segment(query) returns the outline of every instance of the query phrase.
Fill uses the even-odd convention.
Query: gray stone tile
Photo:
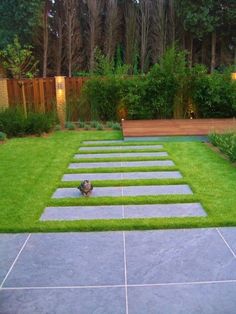
[[[51,220],[72,220],[95,219],[111,219],[134,218],[140,218],[163,217],[182,217],[203,216],[207,216],[203,209],[199,203],[193,203],[191,204],[166,204],[144,205],[132,205],[96,206],[78,206],[56,207],[49,207],[45,208],[44,212],[40,220],[44,221]]]
[[[122,178],[121,173],[85,173],[81,174],[65,174],[62,179],[62,181],[82,181],[86,179],[89,180],[93,181],[96,180],[119,180]]]
[[[206,214],[204,210],[201,205],[202,204],[196,203],[189,203],[185,204],[166,204],[144,205],[134,205],[124,206],[124,214],[125,218],[141,218],[162,217],[183,217],[206,216]]]
[[[141,314],[145,313],[152,314],[168,314],[172,313],[177,314],[231,314],[235,313],[236,305],[236,282],[230,283],[205,284],[189,285],[165,286],[139,287],[128,287],[129,305],[129,314]]]
[[[11,266],[21,249],[28,236],[28,234],[0,234],[0,286],[8,272]]]
[[[12,271],[5,282],[4,287],[49,287],[68,286],[117,285],[124,284],[124,267],[123,244],[123,236],[121,232],[111,233],[102,233],[71,233],[33,234],[26,245]]]
[[[230,247],[233,251],[236,257],[236,227],[228,227],[226,228],[219,228],[219,230],[222,235],[227,242]]]
[[[94,154],[77,154],[76,153],[75,158],[79,159],[96,158],[113,158],[120,157],[124,158],[129,157],[164,157],[168,156],[168,153],[166,152],[150,152],[144,153],[146,152],[139,152],[141,153],[135,152],[137,153],[112,153]]]
[[[126,254],[127,264],[128,284],[145,284],[168,283],[174,283],[202,281],[227,280],[236,279],[236,260],[218,235],[216,229],[188,229],[184,230],[169,230],[141,232],[126,232]]]
[[[149,186],[137,186],[115,187],[95,187],[92,192],[90,197],[94,197],[113,196],[113,197],[120,196],[132,196],[155,195],[179,194],[192,194],[192,192],[188,185],[171,185]],[[53,195],[52,198],[74,198],[83,197],[80,192],[77,188],[58,188]]]
[[[163,145],[139,145],[135,146],[109,146],[91,147],[80,147],[79,151],[91,151],[110,150],[125,150],[130,149],[134,150],[151,149],[162,149],[163,147]]]
[[[102,162],[76,163],[72,163],[69,165],[69,169],[75,169],[94,168],[112,168],[131,167],[142,167],[169,166],[174,166],[174,163],[170,160],[158,160],[156,161],[142,161],[122,162]]]
[[[103,140],[99,141],[83,141],[83,144],[104,144],[119,143],[124,143],[124,141],[122,140]]]
[[[90,197],[94,197],[113,196],[122,196],[122,188],[120,187],[103,187],[101,188],[98,187],[94,188]],[[80,192],[77,188],[58,188],[54,194],[53,194],[52,198],[74,198],[83,197]]]
[[[74,289],[46,289],[24,290],[4,290],[0,292],[0,313],[5,314],[68,314],[112,314],[125,314],[125,292],[124,288],[117,287],[113,288],[106,288]]]
[[[188,185],[180,184],[182,185],[169,185],[149,186],[134,186],[124,187],[123,190],[123,195],[126,196],[133,196],[152,195],[159,195],[178,194],[193,194],[191,190]]]
[[[156,171],[154,172],[136,172],[114,173],[97,173],[75,174],[65,174],[62,179],[62,181],[82,181],[86,179],[93,181],[96,180],[111,180],[132,179],[175,179],[182,178],[182,174],[178,171]]]
[[[178,171],[156,171],[154,172],[127,172],[123,173],[123,179],[173,179],[171,178],[175,179],[182,178],[182,176],[180,172]]]
[[[40,220],[72,220],[95,219],[122,219],[123,215],[122,211],[122,207],[121,205],[117,205],[115,206],[82,206],[54,207],[49,207],[45,208],[43,215],[42,215]]]

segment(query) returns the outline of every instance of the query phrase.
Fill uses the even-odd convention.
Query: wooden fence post
[[[56,97],[56,101],[57,111],[58,116],[61,126],[63,127],[65,126],[66,114],[66,100],[65,81],[65,77],[63,76],[55,76]]]
[[[7,84],[7,79],[0,79],[0,109],[4,109],[9,107],[9,100]]]

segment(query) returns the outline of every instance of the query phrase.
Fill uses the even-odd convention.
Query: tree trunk
[[[44,13],[44,18],[43,16],[44,22],[43,20],[44,28],[44,33],[43,42],[44,40],[43,49],[43,77],[45,78],[47,75],[47,67],[48,49],[48,4],[46,0],[45,4]]]
[[[58,46],[57,57],[56,72],[57,76],[60,76],[61,74],[62,55],[62,47],[63,43],[62,38],[63,30],[62,26],[62,22],[61,17],[58,22]]]
[[[216,32],[214,32],[212,33],[211,42],[211,73],[213,73],[215,68],[216,60]]]
[[[189,58],[189,67],[192,68],[193,62],[193,38],[191,34],[190,36],[190,43]]]

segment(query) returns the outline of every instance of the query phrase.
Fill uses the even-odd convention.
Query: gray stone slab
[[[163,145],[139,145],[135,146],[109,146],[91,147],[80,147],[79,151],[91,151],[110,150],[125,150],[130,149],[134,150],[151,149],[162,149],[163,147]]]
[[[89,219],[87,220],[94,219],[122,219],[123,217],[122,206],[118,205],[114,206],[81,206],[53,207],[49,207],[45,208],[44,212],[40,219],[40,220],[44,221],[49,220],[78,220]]]
[[[206,214],[200,203],[184,203],[182,204],[165,204],[143,205],[134,205],[124,206],[125,219],[126,218],[139,218],[172,217],[187,217],[206,216]]]
[[[219,231],[234,253],[236,257],[236,228],[234,227],[229,227],[227,228],[219,228]]]
[[[180,283],[205,281],[236,280],[236,260],[228,248],[219,236],[215,229],[189,229],[184,230],[166,230],[142,232],[126,232],[126,253],[128,284],[147,284],[170,283]]]
[[[4,287],[52,287],[104,285],[117,285],[124,284],[124,265],[123,236],[121,232],[112,233],[108,232],[102,232],[100,233],[72,233],[32,234],[13,269],[5,282]]]
[[[83,144],[105,144],[120,143],[124,143],[124,141],[122,140],[103,140],[99,141],[83,141]]]
[[[45,289],[23,290],[4,290],[0,292],[0,313],[5,314],[74,314],[125,314],[125,288],[121,287],[113,287],[111,288],[100,288],[72,289],[74,288],[66,289]]]
[[[122,157],[120,158],[133,157],[164,157],[168,156],[168,153],[166,152],[146,152],[148,153],[142,152],[137,152],[135,153],[115,153],[91,154],[77,154],[76,153],[75,158],[79,159],[98,158],[117,158]]]
[[[112,168],[131,167],[153,167],[157,166],[159,167],[170,166],[174,166],[174,163],[170,160],[158,160],[156,161],[144,161],[116,162],[101,162],[81,163],[72,163],[69,165],[69,169],[75,169],[94,168]]]
[[[203,216],[207,216],[200,203],[192,203],[190,204],[166,204],[144,205],[132,205],[96,206],[78,206],[56,207],[49,207],[45,208],[44,212],[40,220],[44,221],[51,220],[72,220],[95,219],[111,219],[134,218],[143,218],[176,217],[184,217]]]
[[[112,180],[133,179],[175,179],[182,178],[182,174],[178,171],[157,171],[155,172],[136,172],[114,173],[97,173],[75,174],[65,174],[62,179],[62,181],[82,181],[86,179],[93,181],[96,180]]]
[[[23,245],[26,240],[28,235],[24,234],[0,234],[0,287],[2,282],[7,274],[14,261],[21,249]]]
[[[193,194],[189,186],[184,184],[179,185],[170,185],[148,186],[137,186],[115,187],[98,187],[94,188],[90,197],[103,197],[110,196],[114,197],[121,196],[138,196],[159,195],[182,194]],[[80,192],[77,188],[58,188],[53,195],[52,198],[74,198],[83,197]]]
[[[137,287],[128,287],[129,303],[129,313],[134,314],[141,314],[145,313],[152,314],[168,314],[172,313],[177,314],[231,314],[235,313],[236,305],[236,282],[230,282],[226,283],[220,283],[184,285]]]

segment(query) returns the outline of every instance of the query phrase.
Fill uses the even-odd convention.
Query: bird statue
[[[89,196],[91,193],[93,189],[93,187],[92,183],[88,180],[83,180],[85,181],[81,182],[80,186],[78,188],[83,196]]]

